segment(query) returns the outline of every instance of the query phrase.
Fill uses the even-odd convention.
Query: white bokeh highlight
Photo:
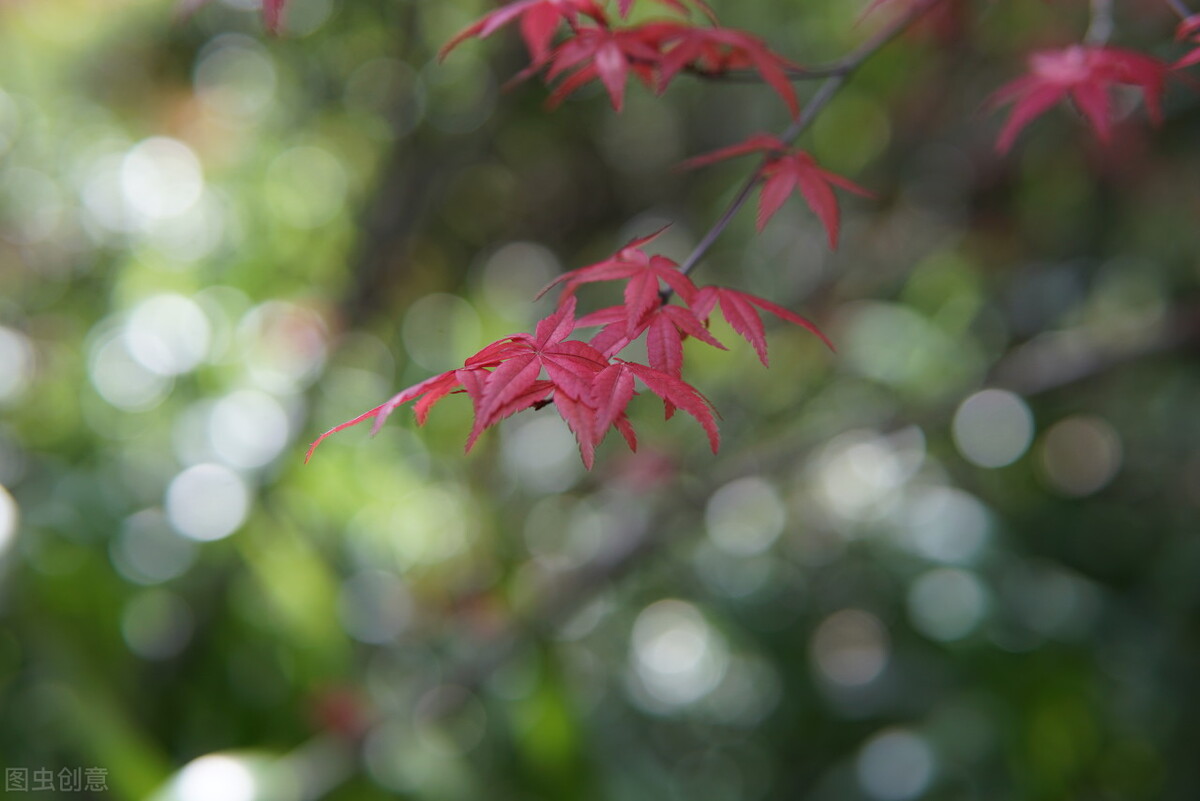
[[[915,628],[931,638],[942,641],[958,640],[970,634],[983,619],[988,608],[989,594],[983,583],[975,573],[957,568],[937,568],[920,575],[910,588],[907,599],[909,617]]]
[[[33,346],[25,335],[10,328],[0,326],[0,403],[15,399],[25,391],[33,377],[34,361],[34,353]]]
[[[191,539],[183,537],[169,524],[163,512],[158,509],[146,509],[132,515],[124,521],[120,531],[109,543],[110,558],[119,573],[128,580],[142,585],[151,585],[168,581],[184,574],[195,562],[197,546]]]
[[[111,405],[125,411],[146,411],[159,405],[173,387],[170,377],[149,369],[134,356],[122,331],[108,331],[96,339],[90,349],[88,366],[89,376],[93,385],[102,398]]]
[[[385,644],[395,639],[408,624],[412,611],[412,601],[404,585],[395,574],[380,570],[364,570],[350,577],[343,584],[338,596],[338,614],[344,629],[353,637],[362,642],[373,644]]]
[[[232,470],[222,465],[206,463],[188,468],[176,476],[167,488],[165,503],[167,517],[173,527],[185,536],[198,541],[212,541],[227,537],[239,528],[245,520],[250,507],[250,492],[242,478]]]
[[[873,520],[894,515],[902,497],[904,488],[925,461],[925,440],[921,430],[914,427],[886,436],[870,430],[853,430],[837,436],[823,447],[810,464],[815,498],[833,517],[852,522]]]
[[[153,589],[134,595],[125,605],[121,618],[121,629],[124,640],[132,652],[146,660],[166,660],[178,655],[190,641],[194,630],[194,615],[185,601],[176,594],[160,589]]]
[[[184,767],[175,780],[174,797],[178,801],[254,801],[259,797],[258,784],[251,769],[240,760],[230,756],[219,754],[210,754],[198,758]]]
[[[268,111],[274,98],[277,84],[277,74],[269,50],[254,38],[238,34],[224,34],[216,37],[204,47],[197,60],[193,75],[193,81],[198,98],[206,109],[232,123],[248,124],[258,120]]]
[[[154,137],[136,144],[124,157],[120,171],[120,187],[129,208],[139,216],[151,222],[178,217],[188,212],[199,200],[204,190],[204,180],[201,165],[194,152],[180,141],[165,137]]]
[[[187,372],[198,366],[208,353],[211,340],[211,326],[202,308],[189,298],[176,294],[162,294],[144,300],[133,309],[124,332],[127,349],[137,362],[150,371],[165,376],[172,376]]]
[[[208,437],[214,452],[225,464],[238,469],[253,469],[265,466],[280,454],[289,441],[289,422],[287,413],[282,404],[272,396],[258,390],[238,390],[220,399],[212,406],[208,421]]]
[[[952,432],[956,446],[966,460],[980,467],[997,468],[1012,464],[1025,453],[1032,441],[1034,433],[1034,422],[1032,413],[1022,397],[1005,390],[987,389],[968,397],[958,408],[953,419]]]
[[[844,609],[830,615],[821,622],[813,633],[810,644],[810,656],[821,677],[835,685],[848,688],[861,687],[874,681],[885,671],[890,659],[890,638],[882,622],[873,614],[859,609]]]
[[[522,485],[535,492],[554,493],[567,490],[579,480],[583,472],[574,438],[566,424],[557,415],[551,416],[546,414],[515,421],[503,430],[502,458],[511,475],[515,476]]]
[[[631,660],[634,671],[643,688],[656,703],[669,708],[688,705],[704,697],[718,686],[728,666],[728,653],[723,639],[708,624],[698,609],[685,602],[671,599],[656,602],[643,610],[636,619],[631,636]]]
[[[1057,422],[1046,433],[1041,442],[1039,462],[1044,480],[1055,492],[1072,497],[1082,497],[1093,494],[1108,485],[1117,474],[1123,459],[1123,450],[1119,434],[1106,420],[1090,416],[1074,416]]]
[[[856,775],[862,788],[869,796],[880,801],[906,801],[917,798],[927,790],[934,777],[936,766],[935,756],[926,739],[913,732],[902,729],[890,729],[877,734],[866,743],[858,754],[855,766]]]
[[[749,556],[761,553],[770,547],[782,533],[786,520],[786,512],[779,493],[762,478],[750,477],[733,481],[719,488],[710,499],[706,507],[705,518],[708,536],[717,547],[731,555]]]
[[[932,561],[957,565],[972,564],[980,557],[990,537],[992,526],[991,516],[986,507],[974,496],[958,488],[942,486],[912,488],[907,499],[901,536],[904,544],[917,554]]]
[[[4,486],[0,484],[0,560],[4,557],[15,541],[19,517],[17,504],[10,493]]]

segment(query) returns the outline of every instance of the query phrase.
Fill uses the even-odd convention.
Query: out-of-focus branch
[[[1200,307],[1190,306],[1173,311],[1152,333],[1122,343],[1099,338],[1085,328],[1057,332],[1047,332],[1012,350],[993,367],[987,383],[1025,395],[1038,395],[1081,381],[1155,354],[1193,345],[1200,342]]]
[[[671,519],[683,510],[699,508],[711,493],[730,480],[802,462],[826,440],[824,436],[807,431],[799,436],[774,441],[764,448],[756,448],[711,474],[704,486],[694,487],[687,496],[673,495],[647,518],[629,515],[609,534],[609,548],[582,567],[555,577],[539,594],[526,614],[474,649],[476,656],[445,675],[441,683],[473,691],[480,687],[494,671],[532,638],[566,622],[600,592],[634,568],[646,556],[670,544],[674,538],[685,536],[692,528],[671,526]],[[1152,333],[1122,346],[1083,329],[1045,334],[1016,347],[996,362],[982,385],[1004,388],[1025,396],[1034,396],[1069,387],[1156,354],[1200,345],[1200,307],[1190,306],[1172,311]],[[928,428],[945,427],[958,406],[953,402],[933,410],[927,417],[893,419],[882,424],[887,430],[899,430],[912,425]],[[433,713],[449,713],[459,695],[448,694],[449,701]]]
[[[669,524],[679,509],[702,503],[702,498],[674,495],[671,500],[678,502],[658,509],[648,517],[628,512],[606,535],[607,547],[583,566],[551,577],[525,612],[503,629],[473,649],[475,656],[444,675],[439,684],[475,691],[531,638],[548,634],[567,622],[607,587],[623,576],[650,554],[665,546],[682,530]],[[435,715],[449,713],[460,699],[457,694],[447,694],[443,704],[426,712]]]
[[[1194,14],[1181,0],[1166,0],[1167,5],[1169,6],[1174,13],[1182,19],[1186,19]]]
[[[1090,6],[1091,12],[1091,20],[1084,37],[1085,42],[1092,45],[1101,45],[1107,43],[1112,34],[1114,27],[1114,5],[1113,0],[1091,0]]]
[[[1175,309],[1151,332],[1119,342],[1084,328],[1045,333],[1017,346],[996,361],[980,385],[1006,389],[1026,397],[1034,397],[1074,385],[1159,353],[1200,346],[1200,306],[1191,305]],[[721,472],[720,483],[755,472],[795,462],[822,439],[808,432],[791,437],[783,438],[727,461],[728,470]],[[954,398],[950,403],[936,407],[926,415],[875,421],[872,425],[898,430],[910,425],[932,428],[943,427],[955,412],[959,398]]]

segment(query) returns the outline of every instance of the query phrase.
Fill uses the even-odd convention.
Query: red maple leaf
[[[609,359],[645,332],[647,357],[652,368],[676,377],[682,376],[683,356],[682,340],[689,335],[722,350],[727,349],[708,332],[702,320],[689,307],[661,303],[646,315],[635,331],[629,332],[625,306],[616,306],[596,311],[579,319],[578,326],[604,325],[602,329],[589,343]],[[674,407],[669,400],[663,399],[668,420],[673,415]]]
[[[1102,142],[1108,142],[1111,136],[1112,116],[1110,90],[1115,84],[1141,88],[1148,114],[1155,123],[1161,121],[1161,104],[1167,65],[1159,60],[1131,50],[1099,45],[1073,45],[1062,49],[1034,52],[1029,59],[1029,74],[1008,83],[993,94],[987,103],[994,106],[1013,103],[1012,111],[997,139],[997,150],[1003,153],[1010,149],[1018,134],[1034,119],[1062,100],[1069,98],[1084,116]]]
[[[636,393],[633,374],[621,361],[609,365],[596,375],[592,385],[593,425],[593,436],[603,434],[609,427],[625,417],[625,409]],[[636,438],[630,444],[630,449],[636,451]]]
[[[719,434],[715,420],[715,413],[711,403],[697,390],[679,377],[633,362],[617,360],[617,365],[627,370],[652,392],[664,401],[665,415],[668,419],[676,408],[681,409],[698,421],[708,436],[711,449],[715,454],[719,448]]]
[[[799,114],[799,104],[787,70],[798,66],[771,51],[762,39],[740,30],[716,27],[702,27],[672,23],[659,23],[656,34],[661,40],[661,46],[669,45],[660,61],[659,88],[660,92],[682,69],[689,68],[710,75],[720,75],[734,69],[754,69],[788,105],[793,117]]]
[[[1186,40],[1195,45],[1200,45],[1200,18],[1200,14],[1195,14],[1181,21],[1176,32],[1176,38],[1181,41]],[[1200,46],[1199,46],[1190,53],[1182,58],[1172,66],[1176,69],[1190,67],[1200,62]]]
[[[484,38],[513,21],[520,20],[521,33],[533,63],[508,82],[519,83],[547,66],[546,81],[564,77],[546,101],[553,108],[582,86],[598,79],[603,84],[616,111],[622,110],[626,83],[631,71],[647,86],[660,92],[685,65],[712,75],[735,69],[754,68],[784,99],[795,116],[800,109],[786,71],[792,64],[769,50],[761,39],[741,31],[717,27],[703,28],[680,23],[660,22],[613,30],[596,0],[518,0],[489,13],[454,36],[438,53],[441,59],[465,39],[472,37]],[[574,34],[553,50],[550,43],[563,20],[569,21]],[[689,8],[680,0],[656,0],[659,4],[686,15]],[[715,24],[715,16],[704,0],[689,0]],[[623,18],[631,11],[633,0],[619,0],[619,12]],[[672,44],[670,60],[665,62],[663,48]],[[589,17],[596,24],[581,24],[580,16]]]
[[[623,433],[624,408],[635,394],[635,378],[651,391],[662,399],[669,419],[675,408],[682,409],[698,421],[707,434],[712,451],[716,453],[719,448],[719,434],[712,405],[699,391],[678,377],[635,362],[616,360],[597,375],[593,385],[593,407],[595,431],[601,435],[614,425]],[[635,450],[636,439],[629,442],[631,450]]]
[[[716,161],[757,152],[764,152],[768,154],[765,162],[758,172],[763,181],[756,224],[760,232],[793,191],[798,191],[826,228],[831,248],[837,248],[840,220],[840,211],[832,185],[868,197],[873,196],[871,192],[845,178],[820,167],[811,155],[801,150],[791,151],[786,143],[770,134],[756,134],[742,142],[686,161],[682,166],[688,168],[702,166]]]
[[[464,392],[471,398],[475,419],[466,444],[468,452],[484,430],[510,415],[552,402],[577,439],[582,460],[589,470],[593,466],[595,450],[610,429],[615,427],[633,451],[638,441],[624,409],[635,394],[634,378],[663,399],[668,415],[678,407],[694,417],[704,428],[714,453],[720,444],[713,411],[707,399],[678,376],[648,366],[622,360],[613,362],[591,345],[566,338],[577,326],[574,297],[568,297],[553,314],[539,322],[534,334],[518,334],[492,343],[465,361],[463,368],[439,374],[404,390],[382,404],[321,434],[310,446],[305,458],[307,462],[321,442],[333,434],[373,418],[376,433],[393,411],[405,402],[416,401],[414,408],[418,424],[423,424],[432,406],[451,392]],[[665,315],[663,319],[677,319],[677,315]]]
[[[579,327],[598,325],[605,326],[590,340],[590,344],[610,359],[644,332],[647,336],[647,355],[651,367],[676,376],[681,375],[682,363],[682,341],[688,335],[720,349],[727,349],[704,328],[703,322],[691,308],[670,304],[661,304],[644,317],[638,328],[631,334],[628,329],[625,306],[613,306],[593,312],[579,319]]]
[[[627,335],[632,339],[641,328],[644,318],[662,303],[660,280],[687,302],[695,295],[696,287],[673,260],[657,255],[651,256],[640,248],[660,235],[665,228],[648,236],[633,240],[621,249],[610,259],[564,273],[541,290],[539,297],[556,285],[565,284],[560,302],[570,297],[579,286],[587,283],[614,280],[628,280],[624,292],[624,305]]]
[[[582,342],[564,340],[575,328],[575,302],[572,296],[562,304],[556,312],[539,323],[533,336],[524,334],[511,338],[511,347],[505,353],[502,361],[473,392],[470,386],[466,387],[477,405],[475,424],[468,442],[468,449],[482,431],[507,416],[535,404],[546,397],[545,392],[535,397],[539,376],[545,369],[558,406],[558,397],[565,394],[573,400],[586,403],[590,400],[592,381],[595,375],[607,366],[608,360],[594,348]],[[585,463],[591,464],[585,453]]]
[[[574,25],[581,13],[603,24],[606,19],[602,8],[593,0],[518,0],[489,13],[458,33],[439,50],[438,58],[442,59],[461,42],[470,37],[486,38],[499,29],[515,20],[519,20],[521,34],[534,64],[542,64],[549,55],[551,40],[563,19]]]
[[[407,388],[398,393],[384,403],[365,412],[324,432],[310,444],[305,456],[305,462],[309,461],[317,448],[325,439],[336,433],[371,419],[375,420],[372,430],[372,436],[376,433],[394,410],[404,403],[420,398],[417,404],[417,417],[419,423],[423,423],[432,405],[446,395],[458,388],[462,383],[459,371],[448,371]]]
[[[576,328],[574,297],[568,297],[553,314],[539,322],[533,335],[522,333],[493,342],[465,361],[463,368],[443,373],[401,391],[386,402],[321,434],[311,445],[306,456],[306,462],[321,442],[332,434],[373,418],[375,434],[394,410],[404,403],[415,401],[414,410],[418,424],[423,424],[432,406],[451,392],[463,391],[471,398],[475,419],[466,444],[468,452],[485,429],[518,412],[552,402],[576,436],[585,467],[592,468],[594,452],[609,428],[616,427],[632,448],[636,448],[636,437],[622,409],[604,408],[605,426],[596,425],[598,405],[593,386],[597,376],[609,366],[608,358],[584,342],[565,339]],[[674,387],[673,392],[687,398],[687,391]]]
[[[601,26],[581,26],[576,29],[575,35],[558,46],[548,58],[550,65],[545,79],[550,82],[575,68],[550,94],[547,104],[552,108],[560,104],[573,92],[594,80],[599,80],[605,88],[615,110],[619,112],[623,107],[625,87],[630,71],[638,76],[647,87],[654,87],[656,80],[656,69],[661,57],[658,25],[647,25],[616,30]],[[514,80],[520,80],[532,73],[527,69]]]
[[[764,326],[757,307],[804,328],[817,336],[832,350],[833,345],[814,323],[787,309],[757,296],[724,287],[706,286],[699,289],[693,307],[696,317],[707,318],[719,302],[722,314],[731,327],[753,346],[764,366],[768,366],[767,345]]]

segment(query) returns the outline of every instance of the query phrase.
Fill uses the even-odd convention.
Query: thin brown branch
[[[702,79],[717,82],[740,83],[764,83],[764,80],[758,72],[748,69],[727,70],[720,72],[714,72],[695,67],[689,67],[684,70],[692,76]],[[791,81],[819,80],[841,74],[844,70],[837,67],[818,67],[814,68],[795,67],[785,68],[784,72]]]

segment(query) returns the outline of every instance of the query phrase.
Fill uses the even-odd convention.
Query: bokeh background
[[[679,160],[787,124],[782,103],[762,86],[680,80],[660,99],[635,86],[620,117],[594,89],[547,114],[537,81],[500,91],[525,58],[513,35],[468,43],[438,65],[436,47],[490,6],[479,0],[293,0],[282,37],[264,36],[253,0],[217,0],[182,21],[167,0],[7,0],[0,16],[0,767],[26,770],[95,767],[107,772],[107,793],[41,792],[38,797],[229,801],[333,799],[864,799],[1194,799],[1200,796],[1200,453],[1197,285],[1200,278],[1200,113],[1191,86],[1172,84],[1165,125],[1155,131],[1125,94],[1114,146],[1102,149],[1071,109],[1057,108],[1034,124],[1007,158],[992,148],[1002,117],[983,106],[988,92],[1020,73],[1027,48],[1079,39],[1086,3],[964,3],[889,47],[856,76],[803,140],[824,164],[877,191],[876,199],[844,198],[843,246],[833,254],[810,212],[793,199],[760,236],[747,209],[701,265],[696,277],[760,294],[814,318],[839,345],[834,355],[803,331],[772,323],[769,371],[722,321],[712,327],[731,352],[687,346],[689,377],[720,409],[724,448],[714,458],[693,420],[663,421],[657,401],[634,401],[640,454],[606,442],[590,475],[552,408],[507,420],[463,457],[470,404],[451,397],[420,431],[400,412],[374,440],[357,428],[329,440],[306,467],[302,451],[317,433],[546,315],[553,301],[532,299],[542,284],[670,221],[661,251],[679,259],[719,214],[753,161],[680,173]],[[715,2],[725,22],[761,32],[783,53],[808,64],[839,57],[887,19],[885,11],[855,27],[859,3]],[[1172,17],[1156,3],[1117,2],[1118,41],[1173,58]],[[602,287],[582,296],[595,309],[615,297]]]

